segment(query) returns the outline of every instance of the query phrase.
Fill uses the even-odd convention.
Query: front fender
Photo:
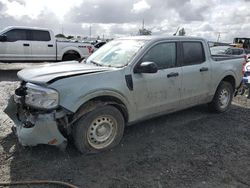
[[[104,89],[104,90],[99,91],[101,90],[92,91],[86,94],[80,96],[72,100],[62,99],[63,103],[61,104],[60,105],[74,113],[84,104],[89,101],[97,97],[102,97],[106,96],[113,97],[121,101],[126,107],[128,111],[130,111],[129,106],[130,106],[128,101],[124,95],[117,91],[113,90]]]

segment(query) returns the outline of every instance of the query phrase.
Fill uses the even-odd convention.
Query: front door
[[[135,104],[137,109],[137,116],[141,118],[161,113],[168,111],[175,111],[176,108],[178,108],[180,99],[180,87],[182,74],[181,69],[182,68],[177,66],[177,42],[161,42],[151,47],[138,63],[147,62],[153,62],[157,64],[158,68],[158,73],[135,73],[131,76],[133,77],[134,89],[133,91]]]
[[[31,60],[31,49],[32,47],[30,42],[28,39],[28,35],[27,30],[23,29],[13,29],[2,34],[7,36],[7,41],[3,42],[0,42],[0,61],[27,61]]]

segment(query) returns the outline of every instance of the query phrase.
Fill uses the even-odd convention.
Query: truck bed
[[[215,61],[222,61],[224,60],[237,59],[245,57],[242,55],[237,56],[233,55],[226,55],[222,54],[220,55],[211,55],[212,59]]]

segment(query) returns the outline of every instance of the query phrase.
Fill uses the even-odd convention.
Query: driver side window
[[[154,46],[144,55],[141,62],[153,62],[157,64],[159,70],[160,69],[164,69],[174,67],[176,66],[176,43],[174,42],[171,42],[167,43],[161,43]]]
[[[5,33],[6,37],[7,35],[7,41],[9,42],[13,42],[21,40],[27,40],[27,34],[26,30],[22,29],[13,29]]]

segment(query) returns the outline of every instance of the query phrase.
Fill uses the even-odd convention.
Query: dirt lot
[[[24,148],[19,145],[15,137],[11,132],[10,128],[12,123],[2,111],[6,105],[7,99],[18,83],[9,78],[5,82],[3,78],[0,83],[0,168],[0,181],[34,180],[37,179],[60,180],[72,183],[80,187],[88,188],[103,187],[128,187],[132,188],[139,187],[155,187],[159,188],[168,187],[224,187],[229,188],[240,187],[250,187],[250,101],[243,97],[238,97],[234,99],[234,104],[231,110],[223,114],[213,114],[207,111],[206,105],[197,107],[169,115],[164,116],[140,123],[126,128],[124,136],[120,145],[112,150],[101,154],[83,156],[78,153],[73,144],[69,144],[67,148],[64,152],[54,147],[46,146],[39,146],[31,148]]]

